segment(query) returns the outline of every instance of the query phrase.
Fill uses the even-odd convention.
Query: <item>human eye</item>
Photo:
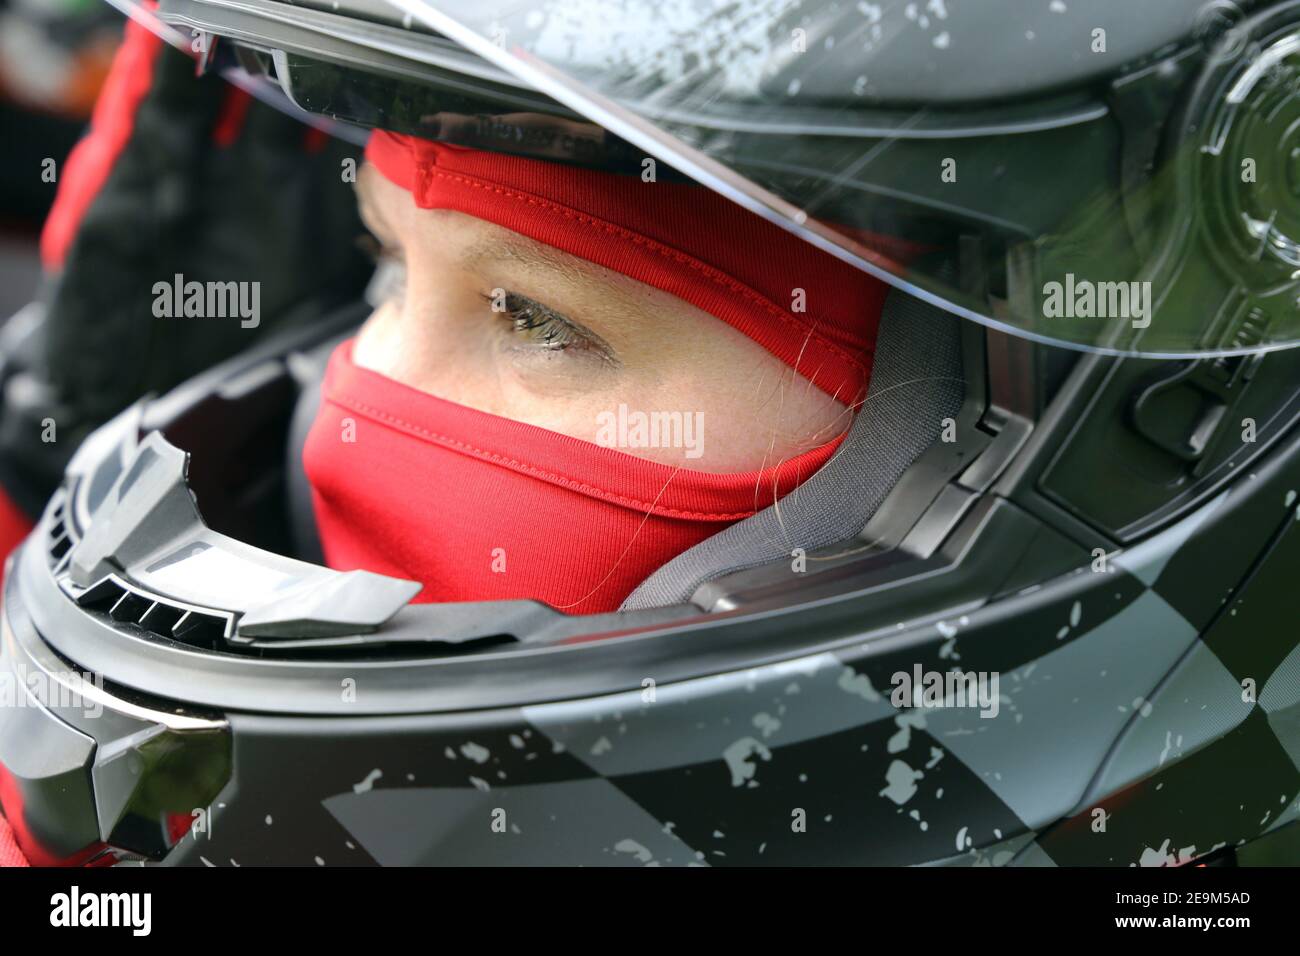
[[[618,363],[612,349],[599,335],[536,300],[518,293],[498,288],[482,297],[490,304],[492,312],[499,317],[505,325],[513,349],[532,350],[545,353],[562,353],[575,357],[589,358],[608,364]]]

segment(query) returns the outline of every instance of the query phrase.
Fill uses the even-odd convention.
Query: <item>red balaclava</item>
[[[468,601],[531,598],[574,614],[615,610],[637,585],[672,557],[790,493],[829,459],[842,437],[763,471],[716,475],[667,465],[436,398],[353,363],[349,341],[331,357],[322,388],[322,403],[304,452],[325,559],[340,571],[359,568],[422,582],[420,601]],[[866,393],[884,285],[704,187],[674,183],[645,183],[641,179],[375,132],[365,155],[384,177],[411,192],[418,208],[454,210],[486,220],[675,295],[741,331],[830,395],[851,406]]]

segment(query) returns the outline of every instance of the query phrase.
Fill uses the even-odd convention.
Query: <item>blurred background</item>
[[[103,0],[0,0],[0,303],[0,322],[30,301],[40,281],[38,241],[40,227],[53,200],[58,183],[41,174],[52,158],[57,170],[84,129],[122,33],[124,18]]]

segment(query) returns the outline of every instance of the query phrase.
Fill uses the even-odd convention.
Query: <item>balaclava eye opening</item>
[[[615,610],[638,583],[675,555],[790,493],[830,458],[841,438],[761,471],[721,475],[674,467],[439,399],[354,364],[349,341],[333,354],[323,383],[321,408],[304,451],[326,561],[338,569],[362,568],[422,582],[421,602],[531,598],[575,614]],[[419,208],[453,210],[475,216],[675,295],[737,329],[831,396],[850,406],[865,394],[884,289],[882,283],[703,187],[642,179],[375,132],[365,155],[385,178],[409,191]]]

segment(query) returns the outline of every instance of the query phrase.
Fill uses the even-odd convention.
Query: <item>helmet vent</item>
[[[231,615],[191,606],[146,593],[111,574],[78,594],[67,580],[61,583],[81,608],[106,617],[115,624],[137,628],[154,636],[209,650],[222,649],[233,628]]]
[[[57,575],[65,569],[69,560],[69,554],[75,541],[65,512],[66,499],[60,496],[51,510],[49,532],[47,540],[47,553],[54,572]]]

